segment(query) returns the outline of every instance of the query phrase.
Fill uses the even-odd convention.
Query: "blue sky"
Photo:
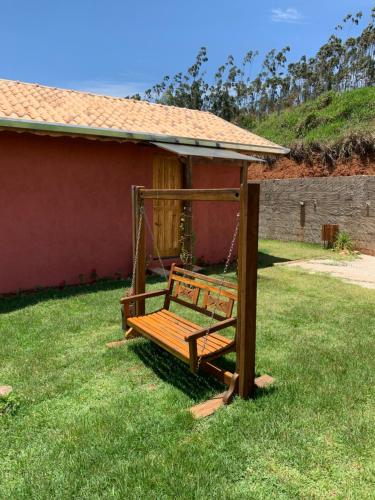
[[[374,4],[373,0],[193,0],[183,2],[175,0],[154,1],[146,0],[0,0],[0,77],[114,95],[125,95],[144,90],[161,79],[163,75],[185,70],[193,61],[200,46],[207,46],[210,66],[212,70],[224,62],[229,53],[239,59],[249,50],[259,50],[262,55],[271,48],[292,47],[291,58],[297,58],[303,54],[312,55],[327,38],[346,13],[362,10],[367,13]]]

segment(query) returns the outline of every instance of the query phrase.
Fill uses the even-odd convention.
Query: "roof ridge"
[[[29,86],[39,87],[48,89],[61,91],[71,93],[82,94],[91,96],[96,97],[104,98],[109,100],[120,101],[132,102],[138,104],[144,105],[144,104],[157,107],[178,109],[204,113],[207,113],[211,115],[216,116],[209,111],[205,110],[201,110],[170,105],[158,103],[149,102],[149,101],[140,99],[140,100],[127,97],[112,96],[104,94],[100,94],[92,92],[75,89],[73,89],[48,85],[35,82],[29,82],[4,78],[0,78],[0,81],[2,81],[14,83]]]
[[[0,78],[0,121],[12,119],[6,126],[17,128],[15,120],[27,122],[29,130],[33,127],[32,123],[60,124],[60,127],[77,126],[100,130],[104,129],[121,131],[134,134],[139,133],[144,134],[204,141],[211,143],[225,143],[251,147],[252,151],[276,150],[282,155],[286,150],[280,146],[210,112],[180,107],[121,97],[108,96],[74,89],[65,89],[60,87]]]

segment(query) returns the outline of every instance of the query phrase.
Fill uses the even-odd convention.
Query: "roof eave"
[[[75,125],[69,125],[61,123],[40,122],[40,121],[0,117],[0,128],[7,128],[58,133],[65,134],[71,134],[79,136],[99,136],[118,139],[142,141],[151,141],[200,146],[250,151],[260,153],[278,155],[284,155],[288,153],[290,149],[279,146],[265,146],[246,144],[182,137],[159,134],[154,134],[143,132],[136,132],[126,131],[119,129],[99,128],[87,126]]]

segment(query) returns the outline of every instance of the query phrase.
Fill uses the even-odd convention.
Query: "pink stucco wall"
[[[193,202],[193,224],[195,245],[194,246],[194,253],[196,257],[204,262],[216,263],[226,259],[237,221],[237,215],[239,207],[238,202]],[[232,165],[228,166],[221,164],[217,164],[213,166],[212,162],[207,164],[195,166],[193,172],[193,187],[198,188],[207,188],[238,187],[240,183],[240,168]]]
[[[131,271],[131,204],[130,189],[132,184],[152,186],[152,158],[155,151],[151,148],[129,143],[103,142],[72,138],[52,137],[6,132],[0,132],[0,294],[40,286],[52,286],[65,282],[69,284],[87,281],[93,268],[99,276],[128,275]],[[232,233],[236,210],[232,203],[195,203],[194,228],[196,239],[196,256],[212,262],[219,261],[225,257]],[[211,164],[195,166],[193,171],[194,187],[230,187],[239,185],[239,168],[230,166],[215,166]]]

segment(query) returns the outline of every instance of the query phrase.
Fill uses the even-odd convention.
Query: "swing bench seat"
[[[223,355],[236,350],[236,340],[225,337],[217,332],[223,329],[236,326],[237,320],[232,314],[234,302],[237,300],[236,285],[232,283],[213,278],[180,268],[173,265],[171,270],[167,289],[125,297],[121,300],[126,328],[149,339],[173,355],[189,365],[192,372],[196,373],[199,364],[210,361]],[[169,310],[171,301],[195,310],[217,320],[216,322],[209,321],[210,326],[204,328]],[[132,316],[130,312],[130,303],[139,302],[149,298],[164,295],[164,308],[147,314]],[[221,286],[212,286],[218,284]]]
[[[205,341],[204,338],[206,331],[199,326],[165,309],[160,310],[143,316],[130,318],[128,324],[137,331],[186,363],[190,365],[190,346],[196,350],[196,356],[203,359],[213,359],[233,350],[235,345],[234,341],[216,333],[210,333]],[[227,322],[222,327],[230,326],[234,322]]]

